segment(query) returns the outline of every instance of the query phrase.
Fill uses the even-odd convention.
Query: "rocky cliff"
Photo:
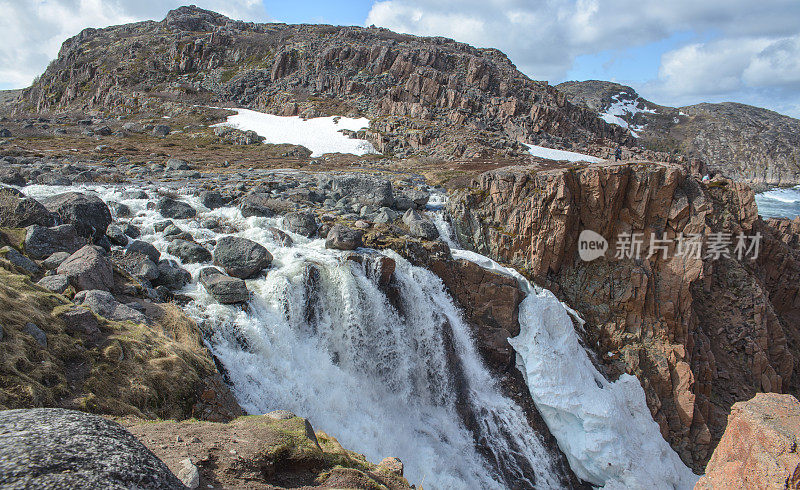
[[[572,103],[595,111],[608,121],[631,129],[638,136],[639,144],[651,149],[667,152],[679,152],[704,159],[710,168],[736,180],[769,185],[794,185],[800,183],[800,121],[769,110],[737,103],[701,104],[677,108],[657,105],[639,96],[633,88],[615,83],[593,80],[582,82],[566,82],[556,86]]]
[[[31,88],[24,91],[19,111],[104,110],[119,114],[156,110],[167,101],[172,104],[230,104],[282,115],[362,115],[372,120],[367,136],[382,153],[403,155],[413,152],[449,158],[469,158],[483,156],[522,156],[527,150],[522,144],[542,142],[569,147],[604,138],[619,142],[630,141],[627,131],[598,119],[594,113],[567,102],[565,95],[544,82],[534,81],[522,74],[503,53],[494,49],[479,49],[444,38],[422,38],[375,28],[246,23],[193,7],[180,7],[160,22],[144,22],[101,29],[87,29],[64,43],[57,58]]]
[[[691,467],[701,470],[723,432],[728,411],[734,402],[752,397],[757,391],[798,393],[797,364],[799,298],[798,284],[800,257],[795,235],[785,233],[798,225],[777,221],[763,222],[759,217],[750,188],[721,178],[705,184],[678,165],[634,162],[626,165],[605,164],[540,171],[527,167],[513,167],[484,173],[467,188],[457,192],[448,205],[461,239],[478,251],[512,265],[561,296],[587,319],[586,342],[596,351],[612,377],[624,371],[638,376],[645,390],[648,404],[665,437]],[[590,229],[609,241],[606,256],[588,263],[578,257],[579,233]],[[737,235],[750,236],[761,233],[760,251],[756,260],[734,253]],[[706,243],[700,254],[677,255],[676,245],[680,237],[701,236]],[[731,238],[727,256],[708,257],[708,241],[716,237]],[[641,255],[614,258],[618,250],[630,250],[631,235],[642,236]],[[649,255],[651,235],[668,249]]]

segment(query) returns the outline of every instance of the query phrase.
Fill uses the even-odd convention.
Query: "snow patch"
[[[634,137],[639,138],[639,133],[644,129],[644,125],[632,125],[622,118],[626,116],[631,117],[638,113],[648,113],[655,114],[656,110],[639,107],[639,102],[638,98],[634,100],[628,99],[624,100],[620,100],[621,96],[626,95],[625,92],[612,96],[613,103],[604,112],[599,114],[599,117],[608,123],[617,125],[629,130]]]
[[[526,145],[529,149],[529,153],[534,156],[550,160],[577,162],[581,162],[598,163],[604,160],[600,158],[575,152],[553,149],[535,145]]]
[[[282,144],[286,143],[304,146],[312,151],[312,157],[318,157],[327,153],[346,153],[358,155],[373,154],[378,153],[371,143],[365,140],[350,138],[340,131],[347,130],[356,131],[368,128],[370,120],[366,118],[350,118],[338,116],[311,118],[305,120],[297,116],[280,116],[244,109],[231,109],[238,113],[228,117],[226,122],[217,124],[211,127],[227,126],[242,130],[251,130],[265,138],[264,144]]]

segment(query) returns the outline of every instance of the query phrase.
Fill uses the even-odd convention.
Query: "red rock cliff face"
[[[611,378],[624,371],[638,376],[646,393],[648,404],[665,437],[692,468],[701,471],[724,430],[727,413],[734,402],[750,398],[757,392],[798,392],[796,360],[791,351],[799,344],[798,248],[796,230],[800,224],[767,223],[759,219],[751,189],[724,179],[705,184],[678,165],[645,163],[625,165],[604,164],[536,172],[530,168],[518,167],[486,172],[468,189],[457,192],[448,205],[462,241],[489,256],[512,265],[561,296],[587,319],[587,341],[601,356]],[[713,233],[731,233],[730,257],[699,257],[675,254],[679,234],[712,237]],[[578,257],[578,235],[589,228],[609,240],[607,256],[588,263]],[[642,233],[645,238],[640,258],[614,259],[619,235],[623,233]],[[734,254],[737,234],[750,236],[759,231],[763,236],[758,260]],[[669,242],[666,258],[661,251],[648,258],[650,233]],[[786,226],[795,230],[794,238],[788,237]]]

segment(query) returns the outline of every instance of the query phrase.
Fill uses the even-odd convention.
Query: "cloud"
[[[23,87],[29,85],[35,77],[43,72],[50,60],[54,59],[63,41],[87,27],[103,27],[150,19],[161,20],[169,10],[187,2],[179,0],[0,0],[0,11],[4,13],[0,18],[0,87]],[[198,6],[220,12],[237,19],[250,20],[263,20],[267,17],[260,0],[193,0]]]
[[[666,40],[677,34],[689,33],[687,44],[663,55],[660,68],[648,85],[652,92],[674,100],[709,95],[734,94],[742,90],[771,89],[775,95],[798,102],[800,61],[800,2],[793,0],[772,0],[768,2],[754,2],[750,0],[637,0],[395,0],[386,0],[375,3],[365,23],[419,35],[441,35],[482,47],[496,47],[506,52],[522,71],[533,78],[562,81],[578,57],[625,50]],[[698,44],[697,39],[712,40]]]

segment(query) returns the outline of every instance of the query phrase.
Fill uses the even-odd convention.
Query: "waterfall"
[[[609,382],[596,368],[579,340],[573,321],[584,324],[579,314],[557,299],[552,292],[534,285],[518,272],[477,253],[459,249],[443,207],[443,197],[428,213],[443,239],[451,243],[452,257],[469,260],[487,269],[515,278],[526,295],[519,310],[520,334],[508,340],[517,353],[517,366],[524,376],[534,403],[577,476],[583,480],[608,489],[692,489],[698,479],[663,438],[646,404],[645,393],[636,377],[624,373],[616,382]]]
[[[427,488],[559,488],[562,476],[538,434],[529,425],[522,409],[502,393],[477,352],[468,327],[437,275],[415,266],[393,252],[363,251],[363,265],[347,258],[352,253],[325,249],[323,240],[292,235],[294,246],[284,247],[266,228],[281,225],[281,218],[243,218],[237,208],[205,209],[196,197],[185,195],[180,197],[198,210],[198,219],[173,221],[201,243],[222,236],[198,224],[210,216],[222,221],[237,235],[260,242],[275,256],[265,277],[246,280],[253,297],[246,308],[218,304],[197,282],[198,271],[209,264],[185,264],[195,279],[181,292],[193,298],[186,311],[203,327],[207,344],[225,370],[237,400],[248,413],[263,413],[278,409],[291,410],[375,462],[389,455],[404,461],[406,478]],[[147,209],[148,199],[126,200],[119,189],[94,186],[77,190],[94,190],[103,200],[122,202],[131,208],[145,240],[154,244],[165,257],[181,262],[167,252],[167,238],[155,231],[154,224],[165,219],[155,210]],[[386,255],[397,263],[390,292],[383,290],[369,272],[370,256]],[[36,186],[25,189],[33,197],[62,192],[68,189]]]

